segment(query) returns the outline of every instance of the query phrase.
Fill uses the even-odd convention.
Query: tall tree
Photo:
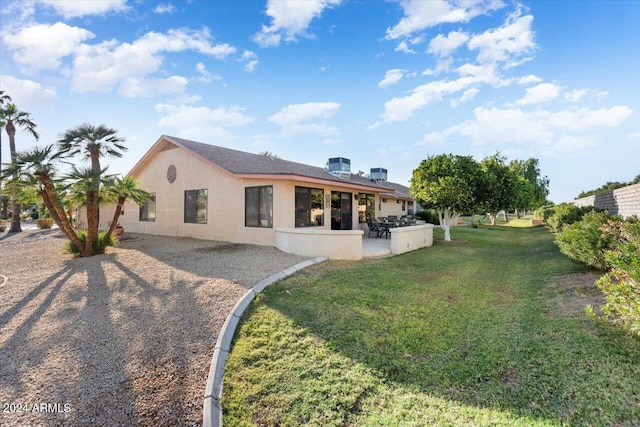
[[[60,152],[68,156],[81,155],[90,161],[91,175],[91,185],[87,187],[87,237],[85,251],[85,256],[92,256],[93,242],[97,239],[99,226],[99,202],[100,180],[103,170],[100,163],[100,159],[105,156],[122,157],[123,153],[127,148],[123,145],[124,139],[116,135],[118,131],[103,125],[96,126],[85,123],[73,129],[68,130],[61,135],[58,144]]]
[[[479,202],[481,186],[481,170],[479,165],[471,156],[443,155],[432,156],[422,161],[418,167],[413,172],[411,183],[411,193],[425,209],[434,209],[438,211],[440,225],[445,234],[445,241],[451,241],[450,226],[463,212],[472,212]]]
[[[497,153],[482,160],[481,165],[483,175],[482,179],[483,187],[482,205],[489,214],[492,225],[496,225],[497,214],[502,210],[506,210],[514,206],[516,199],[516,176],[510,169],[505,162],[507,158]]]
[[[4,123],[4,127],[9,137],[11,161],[13,164],[16,160],[16,149],[15,140],[16,126],[32,134],[37,141],[40,137],[36,129],[37,125],[32,121],[30,113],[18,110],[15,104],[8,104],[2,107],[0,114]],[[11,187],[12,191],[12,213],[11,224],[9,232],[21,232],[20,217],[20,204],[18,200],[17,182],[14,178],[14,183]]]
[[[53,144],[43,148],[35,147],[20,153],[16,153],[15,161],[3,172],[2,177],[11,179],[10,183],[15,184],[20,180],[25,180],[30,181],[33,176],[39,181],[38,193],[42,198],[43,202],[49,213],[59,228],[80,250],[80,255],[84,257],[84,248],[77,236],[76,232],[72,226],[63,206],[59,191],[55,187],[55,178],[56,169],[55,164],[61,154],[53,151]]]
[[[2,134],[1,130],[5,127],[6,122],[4,119],[4,108],[5,104],[9,104],[12,100],[10,96],[5,93],[5,91],[0,90],[0,175],[2,171]],[[0,215],[0,219],[6,218],[7,214],[7,203],[2,192],[2,180],[0,180],[0,196],[1,200]]]

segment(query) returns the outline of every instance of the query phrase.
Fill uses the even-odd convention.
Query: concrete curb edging
[[[251,287],[235,305],[225,320],[215,345],[205,390],[203,409],[203,427],[222,427],[222,411],[220,402],[223,392],[222,387],[224,368],[234,334],[241,317],[256,296],[268,286],[293,274],[307,267],[326,261],[328,257],[317,257],[297,264],[270,276]]]

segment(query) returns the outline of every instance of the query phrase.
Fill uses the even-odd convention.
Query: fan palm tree
[[[100,163],[101,156],[121,157],[127,149],[123,144],[124,138],[117,136],[117,130],[102,125],[96,126],[85,123],[73,129],[68,130],[61,135],[58,141],[59,152],[70,156],[80,154],[90,160],[92,174],[91,179],[91,185],[87,187],[87,236],[85,252],[88,257],[92,255],[93,242],[97,239],[99,223],[99,202],[100,180],[103,170]]]
[[[2,170],[2,134],[1,130],[6,124],[3,113],[5,104],[11,103],[12,100],[10,96],[5,93],[4,91],[0,90],[0,174]],[[7,214],[7,205],[6,201],[9,199],[5,199],[3,195],[2,198],[2,205],[0,209],[0,219],[6,218]],[[2,182],[0,179],[0,194],[2,194]]]
[[[38,193],[42,198],[43,202],[49,213],[59,228],[80,250],[80,255],[85,257],[84,248],[71,224],[70,220],[64,209],[59,191],[55,188],[55,175],[56,171],[55,164],[57,160],[61,157],[61,153],[53,151],[54,146],[50,145],[44,148],[34,147],[22,152],[16,153],[15,160],[0,176],[4,178],[8,178],[11,185],[16,185],[19,180],[24,179],[28,180],[32,177],[36,177],[40,185],[38,188]]]
[[[109,234],[112,234],[116,227],[124,205],[127,200],[131,200],[140,205],[141,205],[151,197],[151,193],[148,192],[140,187],[138,182],[132,177],[115,177],[108,182],[105,186],[107,190],[106,193],[111,202],[117,203],[113,218],[110,225]]]
[[[9,137],[11,161],[13,164],[16,160],[16,151],[15,140],[16,126],[22,128],[33,135],[36,140],[40,139],[36,129],[37,125],[31,119],[30,113],[18,110],[15,104],[8,104],[2,106],[0,114],[4,123],[4,127]],[[11,224],[9,232],[21,232],[20,219],[20,204],[17,199],[18,197],[16,184],[12,185],[12,213]]]

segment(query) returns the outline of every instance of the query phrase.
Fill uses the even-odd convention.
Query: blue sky
[[[429,155],[444,153],[471,155],[479,159],[499,150],[510,159],[539,158],[542,172],[551,179],[551,199],[558,202],[574,199],[580,191],[595,188],[608,181],[629,181],[640,173],[640,1],[531,1],[481,0],[456,1],[434,0],[372,1],[341,0],[253,1],[5,0],[0,4],[0,85],[20,108],[31,113],[41,132],[40,145],[54,143],[59,133],[85,122],[117,128],[130,149],[123,159],[109,159],[110,173],[127,173],[162,133],[256,153],[267,150],[289,160],[320,166],[330,157],[350,157],[353,172],[378,167],[388,168],[390,180],[407,185],[413,169]],[[18,148],[36,145],[28,133],[17,133]],[[4,161],[9,157],[6,136],[3,141]]]

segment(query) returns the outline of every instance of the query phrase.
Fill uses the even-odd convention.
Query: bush
[[[436,225],[439,225],[439,219],[438,214],[431,210],[423,210],[425,211],[420,211],[418,212],[414,215],[417,219],[427,221],[425,222],[429,223]]]
[[[623,222],[617,221],[611,221],[603,229],[605,233],[611,235],[618,241],[613,248],[605,252],[606,261],[611,267],[611,271],[595,282],[605,295],[606,303],[601,308],[604,313],[604,318],[614,323],[620,324],[636,336],[640,336],[640,222],[631,220]],[[588,312],[593,313],[592,307],[587,307]]]
[[[53,224],[53,219],[51,218],[38,218],[40,219],[36,219],[36,224],[39,229],[51,229]]]
[[[576,206],[572,203],[563,203],[554,207],[553,212],[545,221],[554,233],[561,231],[564,224],[569,225],[581,220],[586,213],[596,210],[593,206],[579,207]]]
[[[534,214],[534,218],[541,219],[546,222],[548,219],[555,211],[556,206],[545,206],[539,208],[535,210]]]
[[[571,258],[584,263],[600,270],[606,270],[608,266],[603,251],[612,247],[616,240],[613,234],[603,232],[602,227],[608,223],[612,219],[619,220],[620,218],[612,215],[606,211],[601,212],[594,211],[584,214],[582,220],[569,224],[565,224],[560,232],[556,234],[555,242],[561,252]]]
[[[93,254],[103,254],[108,246],[115,246],[115,238],[110,234],[106,231],[99,233],[99,234],[93,243]],[[79,256],[80,252],[74,242],[68,241],[65,247],[65,252],[70,253]],[[77,234],[80,241],[82,245],[86,245],[87,233],[85,230],[80,230]]]

